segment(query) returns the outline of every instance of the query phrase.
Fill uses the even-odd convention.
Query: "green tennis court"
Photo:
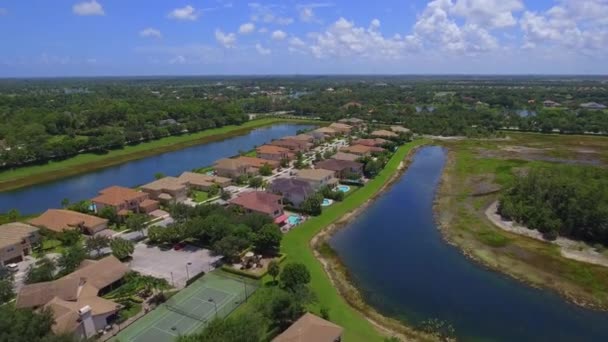
[[[205,325],[216,317],[225,317],[246,300],[258,288],[258,283],[249,279],[240,277],[220,271],[215,271],[206,275],[175,295],[162,305],[132,324],[116,336],[116,340],[122,341],[151,342],[166,342],[173,341],[177,336],[190,334],[202,329]]]

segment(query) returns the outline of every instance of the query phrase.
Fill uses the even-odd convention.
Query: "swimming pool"
[[[288,224],[292,225],[296,225],[300,223],[301,221],[301,217],[297,215],[290,215],[286,220]]]
[[[333,202],[334,201],[330,199],[324,198],[322,204],[323,208],[324,207],[330,206]]]
[[[350,191],[350,186],[344,185],[338,185],[337,187],[338,191],[344,192],[345,193],[349,191]]]

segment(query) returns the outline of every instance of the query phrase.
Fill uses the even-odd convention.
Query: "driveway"
[[[221,257],[211,255],[209,250],[199,248],[189,245],[178,251],[172,249],[164,251],[155,246],[149,246],[143,243],[139,243],[135,247],[130,267],[133,271],[152,276],[165,279],[171,284],[177,288],[184,288],[187,280],[202,272],[208,272],[213,269],[213,264],[218,261]]]
[[[27,275],[27,272],[30,266],[35,264],[38,259],[34,258],[33,256],[29,255],[24,258],[24,260],[18,263],[18,269],[16,273],[15,271],[14,278],[14,286],[15,292],[19,292],[19,290],[23,287],[25,279]],[[49,253],[45,255],[50,259],[55,261],[59,258],[60,254],[56,253]]]

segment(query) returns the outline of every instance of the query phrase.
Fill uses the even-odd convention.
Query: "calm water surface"
[[[23,214],[40,213],[49,208],[58,208],[64,198],[76,201],[94,197],[100,189],[113,185],[132,187],[143,184],[154,180],[154,174],[160,172],[170,176],[178,175],[185,171],[209,165],[218,159],[235,155],[241,150],[248,150],[277,138],[289,135],[294,135],[298,130],[313,127],[309,125],[291,124],[282,124],[264,128],[256,129],[244,135],[230,138],[225,140],[186,148],[149,157],[106,168],[96,171],[58,180],[53,182],[35,185],[7,192],[0,193],[0,213],[15,208]]]
[[[608,314],[583,309],[566,302],[551,292],[534,289],[500,274],[489,271],[465,258],[457,249],[444,243],[434,222],[432,206],[436,187],[445,161],[445,151],[438,147],[427,147],[420,150],[405,175],[354,222],[334,236],[331,243],[350,271],[355,281],[370,303],[386,314],[403,319],[415,324],[432,317],[451,322],[460,340],[507,341],[608,341]]]

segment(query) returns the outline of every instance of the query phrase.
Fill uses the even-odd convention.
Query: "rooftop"
[[[231,182],[231,179],[224,177],[216,176],[212,176],[204,174],[191,172],[184,172],[177,178],[183,183],[199,184],[206,183],[218,183],[223,184]]]
[[[255,149],[258,153],[269,154],[274,154],[289,153],[290,151],[289,149],[274,145],[263,145]]]
[[[138,199],[146,198],[148,194],[128,188],[124,187],[117,186],[113,186],[104,189],[100,191],[100,195],[92,199],[92,201],[105,204],[114,206],[119,205],[123,203],[132,201]]]
[[[328,127],[332,128],[343,129],[351,129],[354,128],[350,125],[342,123],[333,123]]]
[[[389,137],[398,137],[398,134],[395,133],[391,131],[385,130],[376,130],[371,133],[372,136]]]
[[[343,328],[329,321],[323,319],[310,313],[306,313],[282,333],[272,340],[274,342],[299,342],[304,341],[327,342],[334,342],[340,339],[343,332]]]
[[[332,156],[332,159],[343,160],[355,161],[360,158],[360,156],[355,154],[343,152],[339,152]]]
[[[260,191],[255,191],[251,192],[247,192],[239,194],[238,196],[230,200],[229,202],[247,209],[254,211],[270,214],[274,214],[277,210],[281,210],[282,208],[280,204],[282,197],[277,195],[266,192]]]
[[[172,191],[178,191],[183,190],[185,186],[182,181],[175,177],[165,177],[160,179],[159,179],[149,183],[141,186],[142,189],[150,190],[155,191],[161,191],[165,190]]]
[[[50,209],[38,217],[28,221],[33,225],[58,232],[65,230],[74,229],[80,227],[94,227],[108,222],[108,220],[103,218],[74,211],[59,209]]]
[[[0,225],[0,247],[3,247],[13,245],[22,241],[33,233],[39,229],[28,224],[18,222],[14,222]]]
[[[354,169],[359,168],[363,166],[363,164],[357,162],[344,160],[328,159],[319,162],[315,164],[316,169],[321,169],[335,171],[342,171],[346,169]]]
[[[334,176],[334,171],[324,170],[326,169],[302,169],[297,172],[297,176],[300,178],[312,180],[322,180],[328,177]]]

